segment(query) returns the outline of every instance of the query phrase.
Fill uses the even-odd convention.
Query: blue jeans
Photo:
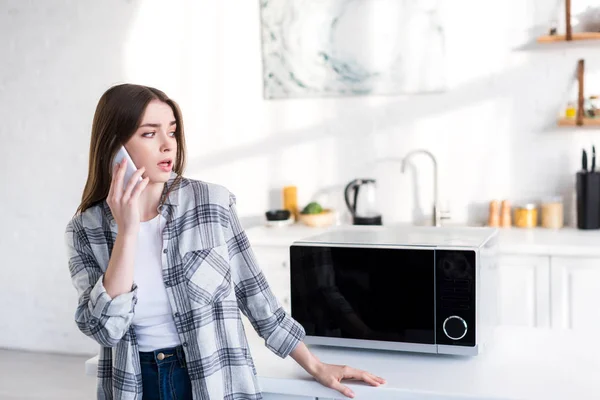
[[[192,391],[190,379],[188,374],[183,350],[181,346],[160,349],[150,352],[140,352],[140,360],[142,376],[143,392],[143,400],[192,400]]]

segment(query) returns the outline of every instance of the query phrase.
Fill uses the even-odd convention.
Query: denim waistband
[[[158,349],[153,351],[147,352],[139,352],[140,358],[140,363],[150,363],[158,365],[171,362],[178,361],[182,367],[185,367],[185,358],[183,348],[180,344],[180,346]]]

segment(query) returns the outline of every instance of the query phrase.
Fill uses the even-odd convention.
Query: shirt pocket
[[[228,251],[226,243],[213,247],[190,251],[185,254],[183,260],[183,270],[186,278],[188,295],[193,308],[209,305],[224,300],[232,291],[231,272],[229,264]]]

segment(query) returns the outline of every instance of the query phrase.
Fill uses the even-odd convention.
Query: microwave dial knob
[[[458,316],[450,316],[444,321],[443,326],[443,330],[446,336],[450,339],[455,340],[459,340],[463,338],[467,333],[468,329],[466,321],[462,318]]]

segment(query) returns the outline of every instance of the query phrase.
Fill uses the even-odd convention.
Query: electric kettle
[[[375,179],[355,179],[347,184],[344,191],[346,204],[352,216],[354,225],[382,225],[382,215],[377,211],[376,192],[376,183]]]

